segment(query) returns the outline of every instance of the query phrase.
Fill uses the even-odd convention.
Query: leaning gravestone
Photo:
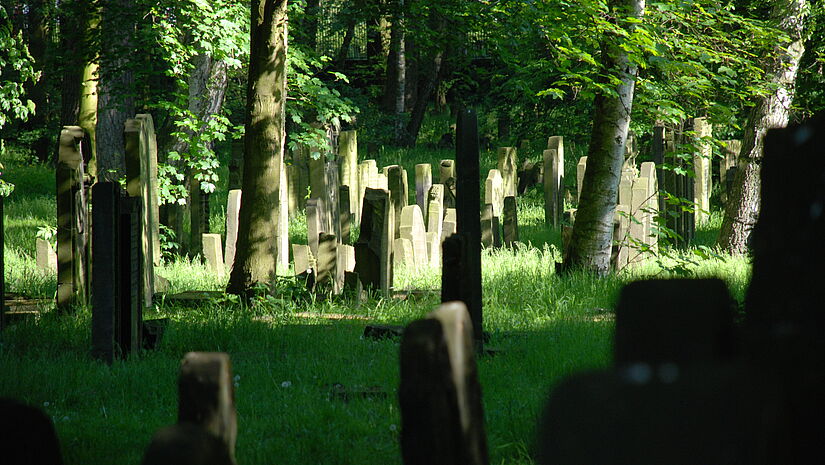
[[[97,182],[92,189],[94,201],[92,211],[93,230],[92,251],[94,262],[92,281],[92,355],[110,364],[117,357],[137,352],[140,348],[142,321],[142,306],[140,301],[142,296],[142,238],[140,197],[127,197],[117,183],[107,182]]]
[[[401,447],[404,465],[485,465],[489,463],[486,439],[481,389],[474,357],[474,338],[471,319],[463,302],[446,302],[424,319],[411,322],[403,332],[400,351],[400,374],[399,399],[401,411]]]
[[[61,132],[56,174],[57,192],[57,250],[58,266],[57,289],[57,308],[65,311],[73,304],[85,304],[88,296],[88,262],[87,249],[89,237],[88,218],[88,209],[85,184],[85,134],[79,126],[65,126]]]
[[[142,251],[143,293],[142,302],[146,308],[152,307],[152,299],[155,291],[154,286],[155,244],[159,239],[157,211],[157,150],[154,138],[154,129],[151,117],[147,115],[139,115],[134,119],[127,119],[124,131],[126,162],[126,189],[130,196],[141,198],[142,212],[141,226],[142,230]],[[191,243],[197,242],[199,236],[193,236]],[[191,207],[197,209],[196,204]],[[159,253],[159,241],[157,248]]]
[[[390,194],[387,190],[367,188],[365,193],[359,237],[355,245],[355,254],[356,260],[355,271],[359,276],[365,288],[381,289],[385,294],[389,294],[392,283],[392,242],[395,236],[394,231],[394,209],[390,201]]]
[[[564,145],[562,136],[553,136],[548,139],[548,144],[547,148],[543,153],[544,175],[545,211],[545,224],[549,226],[551,225],[555,228],[559,227],[563,215],[564,207]]]
[[[226,215],[226,226],[225,261],[225,265],[228,270],[231,270],[234,263],[238,231],[240,206],[241,202],[242,192],[240,189],[234,189],[229,191],[228,195]]]
[[[477,117],[474,110],[464,110],[459,113],[457,122],[456,159],[457,166],[456,177],[456,206],[458,234],[463,237],[465,244],[462,267],[466,273],[464,285],[459,298],[450,298],[446,300],[461,300],[466,304],[473,322],[473,330],[479,350],[481,349],[482,321],[481,276],[481,244],[480,191],[479,181],[480,177]],[[444,297],[442,292],[442,302]]]

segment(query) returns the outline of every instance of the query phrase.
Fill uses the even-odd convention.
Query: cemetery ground
[[[439,304],[440,271],[433,268],[421,273],[401,272],[396,278],[396,289],[417,290],[388,299],[375,295],[357,304],[343,298],[325,299],[308,294],[287,269],[273,297],[261,297],[248,307],[223,294],[195,305],[172,304],[161,297],[144,318],[168,318],[170,322],[157,349],[109,365],[93,360],[89,354],[91,314],[85,307],[63,316],[47,307],[38,315],[15,322],[0,335],[0,397],[12,397],[43,408],[55,422],[66,464],[138,463],[154,431],[175,421],[177,409],[177,379],[180,360],[189,351],[226,351],[232,359],[238,417],[237,459],[240,464],[275,463],[400,464],[399,438],[400,420],[397,393],[399,380],[398,337],[375,340],[362,337],[366,324],[404,325],[425,315]],[[606,367],[611,363],[612,309],[623,284],[644,277],[669,275],[649,262],[601,280],[586,274],[555,275],[554,263],[560,259],[561,235],[544,227],[543,195],[539,185],[517,200],[521,243],[515,247],[483,250],[484,326],[495,354],[478,358],[491,463],[530,463],[537,421],[552,387],[570,373]],[[6,290],[36,298],[53,298],[56,287],[56,275],[38,271],[34,261],[37,228],[55,225],[54,170],[26,163],[21,153],[3,160],[16,191],[6,201]],[[190,290],[221,291],[227,283],[214,277],[202,262],[169,255],[157,273],[171,281],[170,294]],[[744,259],[726,257],[703,260],[691,269],[696,277],[717,276],[725,280],[734,298],[741,303],[749,280],[750,264]],[[453,157],[452,150],[423,149],[382,151],[377,157],[380,165],[403,164],[414,183],[415,165]],[[224,233],[225,185],[211,196],[211,232]],[[719,212],[698,229],[694,244],[712,244],[719,227]],[[290,219],[290,243],[306,243],[306,220],[299,216]],[[484,151],[481,159],[482,173],[495,166],[495,151]],[[538,160],[541,151],[527,156]]]

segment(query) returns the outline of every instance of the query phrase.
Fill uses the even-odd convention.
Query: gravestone
[[[482,332],[481,267],[481,245],[480,188],[479,184],[480,176],[477,119],[475,111],[466,109],[459,112],[457,124],[456,155],[457,171],[456,201],[457,227],[458,233],[465,241],[465,252],[462,257],[463,277],[464,285],[459,298],[450,298],[446,300],[460,300],[467,305],[473,324],[473,330],[479,350],[482,346],[481,338]]]
[[[314,269],[313,259],[310,250],[309,246],[300,244],[292,244],[292,252],[294,264],[294,274],[299,275],[310,269]]]
[[[449,237],[457,232],[457,216],[456,209],[452,208],[447,208],[444,219],[442,225],[442,233],[441,238],[442,242],[448,237]]]
[[[490,170],[485,181],[485,196],[484,203],[492,205],[492,215],[496,217],[501,217],[502,214],[504,193],[502,183],[502,177],[498,170]]]
[[[44,239],[36,238],[36,268],[42,273],[46,273],[51,274],[57,272],[57,256],[50,242]]]
[[[432,185],[432,178],[431,165],[427,163],[425,164],[416,164],[415,169],[416,204],[417,204],[422,212],[426,214],[428,203],[428,197],[429,191]]]
[[[415,267],[415,255],[412,243],[409,239],[401,237],[403,238],[397,238],[393,240],[393,264],[394,272],[404,266],[411,267]]]
[[[227,448],[232,463],[234,463],[235,445],[237,434],[237,425],[231,364],[228,354],[215,352],[190,352],[185,355],[181,365],[178,385],[179,391],[178,424],[191,424],[200,426],[210,433],[222,439]]]
[[[350,191],[350,187],[347,185],[342,185],[339,189],[339,214],[341,237],[340,243],[345,244],[350,242],[350,238],[352,223],[352,216],[353,212],[349,209],[353,207],[351,202]]]
[[[658,200],[659,196],[658,182],[658,178],[656,166],[653,162],[645,162],[641,164],[640,175],[640,179],[647,179],[647,185],[645,186],[647,191],[647,198],[643,217],[644,229],[644,242],[653,248],[654,253],[658,252],[658,227],[656,222],[659,214],[659,204]]]
[[[221,242],[221,238],[220,234],[202,234],[202,249],[209,269],[216,275],[218,279],[223,279],[225,276],[225,267],[222,254]]]
[[[142,256],[142,282],[143,290],[142,303],[147,308],[152,307],[152,300],[155,290],[154,286],[155,242],[159,240],[157,212],[157,147],[154,138],[154,128],[151,116],[147,115],[139,115],[134,119],[126,120],[124,130],[126,169],[126,189],[129,196],[141,198],[142,212],[141,226]],[[200,235],[193,235],[191,243],[195,243]],[[192,204],[191,209],[196,211],[200,204]],[[199,186],[199,181],[193,179],[193,184]],[[198,186],[193,192],[199,192]],[[204,221],[202,214],[199,221]],[[193,212],[193,221],[198,221],[194,217]],[[157,248],[159,254],[159,242]]]
[[[580,158],[577,167],[577,202],[580,202],[581,193],[585,171],[586,169],[587,157],[585,156]]]
[[[87,200],[85,184],[85,155],[87,151],[84,131],[79,126],[65,126],[61,132],[56,171],[57,197],[57,257],[58,261],[57,286],[57,308],[63,311],[67,310],[74,304],[85,305],[88,295],[88,261],[87,250],[89,237]]]
[[[694,179],[694,200],[697,209],[695,218],[697,222],[703,223],[708,219],[710,208],[710,195],[712,187],[711,171],[712,153],[712,144],[703,139],[712,137],[712,125],[704,118],[693,118],[694,130],[698,139],[698,152],[694,152],[693,161],[695,178]]]
[[[360,222],[361,214],[360,214],[362,206],[366,188],[370,187],[373,188],[378,188],[378,174],[376,160],[365,160],[358,165],[359,187],[358,195],[359,207],[359,213],[356,217],[356,221]]]
[[[7,465],[21,465],[38,464],[59,465],[63,463],[59,439],[51,418],[46,412],[13,399],[0,397],[0,450],[2,450],[3,463]]]
[[[386,175],[382,173],[377,173],[376,176],[376,189],[381,189],[389,191],[389,183],[388,179]]]
[[[439,168],[439,184],[447,184],[448,179],[455,179],[456,177],[455,163],[454,160],[445,159],[440,161]]]
[[[619,204],[616,208],[613,225],[613,242],[611,248],[611,265],[615,271],[619,271],[623,269],[628,265],[630,254],[630,247],[627,240],[630,230],[630,217],[631,211],[629,205],[625,205]]]
[[[400,373],[399,400],[401,411],[401,448],[404,465],[448,464],[453,465],[484,465],[489,464],[481,390],[474,355],[474,340],[479,338],[472,333],[473,323],[463,302],[446,302],[424,319],[411,322],[403,332],[400,351]]]
[[[509,196],[504,198],[503,221],[503,227],[504,231],[503,238],[504,245],[508,247],[513,247],[514,243],[519,241],[518,227],[517,210],[516,198],[513,196]]]
[[[241,189],[234,189],[229,191],[228,195],[226,215],[226,232],[225,255],[225,264],[227,269],[231,270],[234,263],[238,231],[239,216],[242,194]]]
[[[417,269],[420,269],[427,265],[428,260],[426,232],[421,211],[417,205],[408,205],[402,210],[400,226],[400,237],[409,240],[412,247],[413,257],[412,265]]]
[[[564,207],[564,145],[562,136],[553,136],[548,138],[548,144],[547,149],[543,151],[544,173],[545,224],[558,229],[563,215]]]
[[[327,231],[326,226],[327,223],[325,205],[323,199],[317,198],[312,198],[307,201],[306,208],[307,234],[308,243],[311,252],[314,257],[318,257],[318,238],[320,234]]]
[[[381,189],[366,188],[365,193],[359,237],[355,245],[356,264],[355,269],[359,276],[362,284],[366,288],[380,289],[388,295],[392,282],[392,242],[395,237],[394,230],[394,209],[390,202],[390,195],[388,191]]]
[[[440,267],[441,263],[441,238],[440,233],[432,232],[426,232],[427,244],[427,251],[429,262],[428,261],[429,266],[435,268]]]
[[[283,161],[281,161],[278,170],[280,174],[278,202],[278,220],[276,226],[275,242],[276,246],[275,266],[285,268],[289,267],[289,219],[287,175]]]
[[[298,144],[295,149],[287,152],[288,157],[285,161],[288,185],[288,204],[289,214],[293,215],[305,208],[309,187],[309,158],[310,160],[309,148],[304,144]]]
[[[141,257],[143,251],[141,201],[139,197],[128,197],[116,182],[97,182],[92,189],[93,198],[92,219],[94,226],[92,233],[92,252],[94,259],[92,282],[92,356],[110,364],[118,356],[126,356],[139,350],[141,341],[142,309],[141,300],[143,293],[141,268],[144,262]]]
[[[502,177],[502,182],[503,196],[517,196],[518,178],[517,168],[518,164],[516,151],[514,147],[503,147],[498,149],[497,156],[497,168]]]
[[[321,233],[318,240],[318,253],[316,256],[316,284],[326,286],[336,294],[338,293],[342,284],[338,280],[338,266],[337,262],[338,256],[338,241],[334,234]]]
[[[402,211],[408,204],[408,184],[406,172],[400,165],[392,165],[384,168],[387,174],[388,183],[390,194],[390,199],[394,209],[395,226],[395,238],[400,237],[400,224]]]
[[[629,223],[629,234],[634,240],[645,243],[646,235],[645,216],[648,216],[644,211],[647,205],[649,198],[647,187],[647,178],[638,178],[633,184],[630,205],[630,211],[633,218]],[[640,261],[644,258],[642,250],[635,244],[629,245],[631,250],[629,260],[634,263]]]
[[[144,453],[141,465],[234,465],[226,445],[222,439],[198,425],[185,423],[168,426],[160,429],[153,435],[149,445]]]
[[[441,226],[445,210],[444,203],[444,194],[445,188],[443,184],[433,184],[429,190],[427,197],[427,210],[425,216],[425,221],[427,225],[427,231],[434,231],[440,234],[441,230]]]
[[[358,160],[357,133],[354,129],[346,131],[341,131],[338,136],[338,158],[341,160],[340,165],[340,182],[341,186],[348,186],[350,195],[347,199],[349,203],[346,210],[356,217],[358,217],[360,212],[360,200],[355,193],[360,192],[359,187],[359,169]],[[342,237],[345,242],[349,240]],[[342,212],[346,209],[342,208]]]
[[[480,231],[481,235],[481,243],[483,247],[488,248],[493,247],[494,241],[494,228],[493,224],[494,212],[492,204],[486,203],[481,210],[481,227]]]
[[[723,142],[724,147],[723,152],[723,156],[719,161],[719,178],[722,189],[721,194],[721,200],[723,204],[726,204],[730,194],[732,183],[737,167],[738,154],[741,150],[742,140],[727,140]]]

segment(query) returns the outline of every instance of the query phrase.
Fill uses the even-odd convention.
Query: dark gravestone
[[[185,355],[180,368],[178,424],[195,424],[221,439],[226,446],[232,463],[234,463],[235,444],[237,433],[237,425],[230,357],[225,353],[191,352]]]
[[[521,195],[525,194],[528,188],[535,185],[543,183],[543,163],[535,163],[525,160],[518,172],[518,194]]]
[[[412,322],[404,331],[400,351],[400,374],[399,399],[401,411],[401,446],[404,465],[485,465],[489,462],[487,449],[481,391],[474,356],[472,325],[465,305],[460,302],[449,302],[442,305],[425,319]]]
[[[408,205],[408,183],[407,174],[403,167],[399,165],[392,165],[386,168],[386,173],[388,181],[388,186],[390,193],[390,199],[394,209],[394,216],[395,220],[394,227],[395,235],[394,239],[400,237],[400,226],[402,210]]]
[[[617,365],[639,362],[655,364],[668,363],[688,363],[724,360],[732,358],[734,351],[732,301],[724,282],[717,279],[676,279],[640,281],[631,283],[623,288],[616,310],[616,323],[614,343],[614,358]]]
[[[825,409],[825,316],[822,310],[825,293],[821,270],[825,257],[825,162],[822,152],[825,138],[825,113],[816,118],[782,129],[769,131],[765,138],[764,155],[761,166],[761,211],[751,236],[751,246],[754,256],[751,282],[746,295],[744,327],[747,335],[747,351],[752,359],[765,369],[766,375],[782,380],[793,421],[791,432],[794,442],[787,463],[825,463],[825,429],[821,424]],[[740,170],[751,170],[756,168],[740,165]],[[788,166],[798,167],[790,176]]]
[[[362,283],[365,288],[380,289],[387,293],[392,282],[391,249],[391,242],[393,238],[394,220],[393,215],[394,210],[390,202],[390,196],[388,190],[367,188],[366,187],[361,220],[359,238],[355,245],[355,270],[358,274]]]
[[[519,240],[516,198],[513,196],[509,196],[504,198],[503,219],[503,227],[504,231],[503,238],[504,245],[508,247],[512,247],[514,243]]]
[[[92,187],[94,200],[92,214],[94,226],[93,235],[93,264],[92,355],[110,364],[116,357],[140,350],[142,307],[140,303],[141,291],[141,252],[142,248],[141,231],[140,198],[128,198],[117,183],[101,182]]]
[[[87,255],[88,235],[87,227],[88,219],[88,210],[84,183],[85,177],[83,153],[84,130],[77,126],[66,126],[61,130],[58,160],[56,169],[57,199],[57,252],[58,260],[57,305],[60,310],[68,310],[72,304],[85,304],[87,296],[87,281],[88,259]]]
[[[481,350],[482,321],[481,262],[480,178],[477,117],[475,111],[466,109],[459,112],[457,123],[456,164],[456,174],[457,182],[456,193],[457,231],[465,240],[462,258],[462,267],[465,274],[461,298],[452,300],[460,300],[466,304],[473,323],[473,333]]]
[[[350,237],[352,222],[352,217],[350,195],[350,187],[346,185],[342,185],[339,189],[339,207],[341,239],[341,244],[350,244]]]
[[[337,238],[334,234],[320,233],[318,241],[318,253],[316,257],[317,280],[315,284],[322,285],[336,293],[340,288],[340,283],[338,283],[336,274],[338,257],[337,250]]]
[[[52,420],[40,409],[23,404],[15,400],[0,397],[0,461],[5,465],[61,465],[63,461],[61,456],[60,445]]]
[[[207,431],[202,426],[191,424],[180,424],[165,427],[157,431],[154,435],[144,454],[140,465],[234,465],[228,450],[222,439]]]

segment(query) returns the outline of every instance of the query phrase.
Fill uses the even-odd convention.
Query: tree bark
[[[396,0],[396,10],[391,27],[390,50],[387,57],[386,78],[384,96],[384,107],[387,112],[395,116],[395,137],[397,141],[400,137],[402,116],[405,108],[404,102],[406,81],[405,38],[403,19],[403,0]]]
[[[131,54],[133,53],[131,39],[135,31],[133,11],[135,6],[132,0],[114,0],[103,4],[102,10],[101,33],[102,33],[98,91],[98,118],[96,130],[98,180],[116,182],[125,169],[125,158],[123,133],[125,120],[135,115],[134,95],[134,76],[129,63]]]
[[[249,76],[248,80],[244,154],[243,189],[235,261],[227,288],[228,293],[244,295],[257,283],[268,283],[276,274],[277,252],[276,232],[278,225],[279,194],[284,151],[285,133],[287,22],[287,0],[253,0],[252,9]]]
[[[48,123],[49,101],[47,90],[47,80],[51,71],[47,65],[49,34],[49,19],[47,15],[47,2],[39,0],[29,2],[29,9],[27,17],[28,27],[28,49],[34,61],[34,70],[41,72],[40,79],[29,86],[28,97],[35,105],[35,111],[23,125],[26,130],[42,130],[31,146],[37,159],[43,162],[49,161],[49,155],[53,146],[48,130]]]
[[[583,181],[579,205],[572,233],[571,242],[562,265],[563,270],[578,268],[604,275],[609,272],[613,231],[613,222],[617,201],[618,191],[633,100],[637,68],[629,59],[627,52],[623,51],[618,37],[605,37],[601,45],[604,67],[607,73],[613,73],[620,81],[615,95],[597,94],[594,103],[594,115],[586,169]],[[617,0],[611,3],[626,11],[620,12],[631,18],[642,18],[646,0]]]
[[[783,0],[775,5],[772,14],[772,18],[779,28],[790,36],[792,42],[778,51],[777,58],[765,64],[765,70],[775,88],[772,93],[759,99],[749,113],[737,164],[738,168],[734,177],[731,193],[725,209],[725,213],[718,243],[723,250],[731,254],[739,255],[747,253],[749,237],[759,215],[760,203],[760,166],[764,148],[764,137],[769,129],[786,127],[789,119],[790,109],[794,94],[794,84],[799,64],[805,48],[804,25],[807,8],[807,0]]]

